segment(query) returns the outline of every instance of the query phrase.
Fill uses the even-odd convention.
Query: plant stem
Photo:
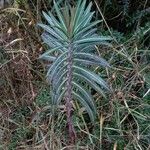
[[[72,121],[72,102],[71,104],[72,98],[72,73],[73,57],[72,59],[73,55],[72,57],[73,53],[73,49],[71,44],[70,43],[68,49],[68,53],[67,64],[68,62],[67,69],[67,81],[66,85],[67,89],[66,94],[66,109],[67,121],[67,125],[69,133],[69,137],[71,144],[74,144],[75,142],[75,138],[76,136],[74,127]]]

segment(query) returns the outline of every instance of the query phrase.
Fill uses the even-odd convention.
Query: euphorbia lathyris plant
[[[52,103],[57,106],[61,101],[65,100],[66,108],[67,124],[69,132],[69,137],[73,143],[75,139],[75,133],[72,121],[72,101],[78,100],[85,108],[89,115],[93,123],[96,116],[96,110],[93,99],[89,91],[82,84],[88,84],[91,88],[95,89],[98,93],[103,94],[103,90],[109,90],[107,83],[98,75],[92,71],[91,66],[98,66],[109,67],[109,64],[102,58],[96,55],[95,49],[95,45],[99,45],[103,44],[107,45],[106,41],[111,39],[110,37],[100,36],[99,37],[96,33],[97,30],[95,26],[101,21],[96,21],[92,22],[92,18],[94,14],[91,10],[92,2],[86,8],[86,0],[79,0],[76,7],[71,7],[69,4],[62,8],[59,8],[58,4],[54,1],[54,7],[56,11],[56,17],[49,12],[48,13],[42,12],[48,24],[47,25],[41,24],[38,25],[44,29],[42,36],[43,41],[51,48],[39,57],[45,59],[52,62],[48,69],[47,74],[47,79],[51,82],[52,92]]]

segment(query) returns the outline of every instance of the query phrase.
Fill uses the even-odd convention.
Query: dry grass
[[[67,132],[65,128],[66,121],[64,113],[66,108],[63,105],[59,106],[58,111],[55,116],[52,115],[50,107],[50,100],[49,89],[44,77],[45,72],[44,68],[44,64],[39,61],[38,57],[44,50],[40,37],[40,33],[35,24],[42,21],[41,10],[46,10],[51,8],[44,0],[42,1],[30,1],[30,3],[14,3],[16,4],[0,11],[0,97],[0,149],[9,150],[64,150],[69,149],[82,150],[93,150],[104,149],[108,150],[112,149],[117,150],[127,149],[146,150],[150,149],[150,110],[150,99],[148,91],[150,87],[149,46],[142,44],[146,34],[139,37],[136,32],[129,36],[123,36],[123,40],[119,41],[117,38],[122,38],[120,35],[116,38],[116,34],[107,23],[104,15],[100,9],[98,4],[93,6],[97,8],[98,16],[102,17],[104,22],[102,26],[102,30],[109,30],[106,34],[112,35],[115,39],[114,40],[112,49],[98,48],[99,53],[105,57],[112,65],[112,70],[102,70],[97,67],[97,71],[101,71],[104,77],[106,77],[113,90],[113,94],[109,95],[106,100],[99,96],[93,92],[98,110],[99,117],[96,121],[94,126],[90,123],[86,113],[84,112],[84,108],[80,108],[78,104],[74,104],[74,122],[78,137],[76,145],[70,146],[67,145]],[[51,1],[48,2],[50,5]]]

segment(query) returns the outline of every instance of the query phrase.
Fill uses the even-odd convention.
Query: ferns
[[[109,87],[105,81],[101,77],[90,70],[89,65],[93,66],[94,65],[98,66],[109,67],[109,64],[103,59],[93,53],[92,53],[91,49],[95,49],[95,45],[105,44],[112,38],[103,36],[98,36],[96,33],[96,26],[100,21],[91,22],[91,21],[94,14],[91,10],[92,2],[86,8],[86,0],[83,1],[79,0],[76,7],[72,8],[66,5],[62,10],[54,0],[54,6],[58,19],[53,16],[50,12],[48,13],[42,12],[49,25],[40,24],[38,25],[44,29],[42,36],[43,41],[51,48],[39,57],[42,59],[45,59],[52,62],[52,64],[49,68],[47,72],[47,77],[52,85],[52,101],[54,105],[58,105],[62,100],[65,100],[67,113],[67,122],[69,129],[69,133],[72,143],[75,138],[75,134],[71,118],[71,113],[72,109],[71,100],[78,100],[86,109],[93,123],[96,116],[96,110],[92,96],[91,97],[90,92],[85,89],[81,83],[83,81],[88,84],[93,88],[99,93],[104,95],[103,90],[109,90]]]

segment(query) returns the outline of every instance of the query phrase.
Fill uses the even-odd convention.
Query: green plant
[[[90,87],[95,89],[98,93],[103,94],[103,89],[110,91],[109,87],[105,81],[97,74],[93,70],[93,66],[98,66],[109,67],[109,64],[102,58],[96,55],[94,51],[95,49],[95,45],[102,45],[100,44],[108,45],[107,40],[111,40],[111,37],[99,36],[96,33],[97,29],[95,26],[101,21],[96,21],[92,22],[92,18],[94,14],[91,10],[92,2],[86,8],[86,0],[83,1],[79,0],[76,7],[72,7],[66,4],[64,8],[59,8],[58,4],[54,0],[54,7],[56,11],[56,18],[49,11],[47,15],[44,11],[43,14],[49,25],[39,24],[40,28],[41,27],[45,30],[42,36],[43,41],[51,48],[39,57],[53,63],[48,67],[47,77],[51,84],[52,90],[51,88],[52,96],[52,103],[57,106],[64,98],[65,100],[66,108],[67,122],[69,134],[72,144],[75,140],[75,133],[72,121],[71,112],[72,114],[72,100],[78,100],[86,109],[93,123],[96,115],[96,109],[94,104],[93,99],[90,93],[83,85],[83,83],[89,85]]]

